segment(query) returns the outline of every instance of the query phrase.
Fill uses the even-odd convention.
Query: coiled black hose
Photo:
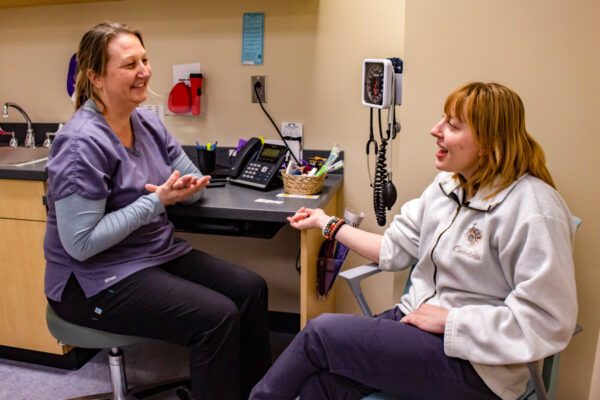
[[[386,207],[384,199],[384,188],[387,182],[387,171],[386,152],[387,140],[381,140],[378,153],[373,186],[373,198],[375,215],[379,226],[384,226],[386,223]]]

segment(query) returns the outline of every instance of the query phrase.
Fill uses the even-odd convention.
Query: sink
[[[18,167],[28,165],[37,162],[47,160],[50,150],[47,148],[28,148],[20,147],[22,148],[0,147],[0,166],[9,166]]]

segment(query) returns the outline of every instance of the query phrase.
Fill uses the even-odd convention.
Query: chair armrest
[[[372,314],[364,297],[360,284],[362,280],[381,271],[377,265],[374,263],[353,268],[339,273],[339,275],[347,282],[359,305],[364,315],[372,318]]]
[[[537,400],[545,400],[555,397],[548,395],[556,389],[552,389],[553,384],[552,381],[557,378],[553,376],[558,372],[559,352],[546,358],[543,362],[543,373],[540,369],[539,361],[535,361],[526,363],[528,369],[529,369],[531,381],[535,390]],[[583,329],[581,325],[577,324],[572,335],[574,336],[581,332]],[[545,389],[547,385],[549,389]]]
[[[381,271],[376,263],[372,263],[370,264],[364,265],[357,267],[349,269],[339,273],[340,276],[347,280],[357,281],[361,281],[367,277],[375,274]]]

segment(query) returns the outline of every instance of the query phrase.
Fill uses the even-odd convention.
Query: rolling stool
[[[188,378],[181,378],[156,383],[135,388],[128,388],[125,371],[123,350],[119,347],[140,343],[149,339],[140,337],[115,334],[81,326],[65,321],[58,316],[49,305],[47,305],[46,316],[48,328],[54,337],[62,343],[71,345],[75,347],[94,349],[109,348],[109,365],[112,389],[112,393],[106,393],[91,395],[74,399],[88,400],[99,399],[129,400],[136,399],[142,399],[168,390],[177,389],[176,393],[181,400],[191,400],[190,382]]]

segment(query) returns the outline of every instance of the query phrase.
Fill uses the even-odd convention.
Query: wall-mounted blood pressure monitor
[[[368,159],[371,145],[374,145],[374,154],[376,155],[375,176],[371,180],[371,173],[369,168],[370,185],[373,189],[374,211],[379,225],[384,226],[386,222],[386,211],[391,209],[397,198],[397,192],[392,180],[392,163],[387,164],[387,144],[396,138],[396,133],[400,131],[400,125],[396,119],[396,105],[400,105],[402,101],[402,84],[403,62],[400,58],[390,58],[388,59],[365,59],[363,63],[362,86],[362,104],[369,107],[370,119],[370,135],[366,146],[367,166],[369,166]],[[379,144],[375,138],[373,126],[374,114],[374,109],[378,109],[377,115],[379,130]],[[388,109],[386,129],[382,129],[381,109]]]
[[[394,69],[392,62],[388,59],[365,59],[363,63],[362,104],[369,107],[381,109],[390,107],[392,100],[392,91],[394,87],[393,77]]]

